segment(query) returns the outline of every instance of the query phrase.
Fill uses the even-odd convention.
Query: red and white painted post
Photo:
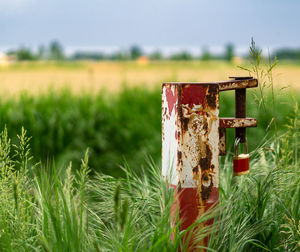
[[[176,203],[179,209],[180,229],[185,230],[198,219],[201,215],[218,202],[219,194],[219,155],[225,155],[226,151],[226,146],[225,142],[226,136],[225,128],[237,128],[254,127],[257,123],[256,119],[250,118],[219,118],[219,92],[225,90],[244,89],[257,86],[257,80],[250,78],[243,78],[230,81],[211,83],[164,83],[162,89],[162,174],[168,185],[179,190],[175,193],[177,194]]]

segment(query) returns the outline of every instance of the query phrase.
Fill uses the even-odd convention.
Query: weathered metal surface
[[[162,118],[163,162],[162,166],[163,176],[167,179],[169,183],[177,185],[180,182],[181,188],[196,187],[202,182],[204,176],[204,180],[209,184],[205,175],[209,170],[214,176],[207,176],[210,181],[212,177],[217,186],[218,181],[215,167],[218,167],[218,160],[219,124],[219,105],[218,84],[193,84],[171,83],[163,83],[162,102]]]
[[[168,185],[176,190],[176,200],[171,212],[179,208],[180,228],[182,230],[186,229],[193,223],[206,211],[218,202],[219,172],[219,155],[226,155],[226,128],[237,128],[240,136],[246,136],[243,130],[247,127],[255,127],[257,124],[257,120],[253,118],[245,118],[246,114],[245,106],[246,102],[245,92],[245,88],[256,87],[258,84],[256,79],[252,79],[248,77],[234,77],[234,80],[222,82],[206,83],[164,83],[162,89],[162,174]],[[219,91],[236,89],[236,114],[237,118],[219,118]],[[209,225],[210,221],[202,225]]]
[[[256,127],[257,125],[257,119],[253,118],[219,118],[219,155],[221,156],[226,155],[226,128],[240,128],[245,127],[243,128],[250,127]]]
[[[222,156],[226,155],[226,128],[224,127],[220,127],[219,130],[219,155]],[[221,119],[220,121],[220,126],[221,124]]]
[[[218,166],[218,148],[219,132],[218,130],[219,126],[218,85],[214,84],[199,84],[189,85],[180,85],[180,88],[179,123],[179,131],[181,136],[178,140],[180,141],[179,149],[181,158],[179,162],[178,170],[179,180],[182,188],[197,187],[202,196],[202,200],[207,200],[211,191],[211,188],[218,184],[217,172]]]
[[[219,175],[219,93],[218,84],[193,84],[171,83],[163,83],[162,102],[163,111],[162,116],[163,159],[162,166],[162,173],[168,184],[178,189],[178,198],[179,216],[181,220],[180,230],[188,228],[198,218],[213,205],[217,203],[218,199]]]
[[[219,127],[222,128],[234,128],[257,127],[257,119],[255,118],[220,118],[219,121]]]
[[[219,87],[219,91],[223,91],[240,89],[249,88],[253,88],[258,86],[258,80],[256,79],[251,78],[247,77],[243,78],[244,77],[234,77],[236,78],[240,78],[242,79],[237,79],[225,81],[221,81],[206,83],[196,83],[188,82],[190,83],[184,82],[179,82],[181,83],[173,82],[168,82],[168,84],[179,84],[183,85],[187,84],[196,85],[205,85],[217,84]]]
[[[230,76],[229,79],[240,80],[246,80],[253,79],[253,77],[249,76]]]
[[[246,116],[246,90],[245,88],[243,89],[239,89],[235,90],[235,114],[236,118],[245,118]],[[240,138],[240,142],[244,143],[246,140],[246,128],[236,128],[235,133],[236,138]]]
[[[179,115],[181,138],[180,149],[182,160],[177,160],[180,162],[178,172],[181,188],[192,188],[196,191],[198,215],[200,215],[214,203],[217,197],[219,181],[219,162],[218,158],[219,154],[218,146],[219,138],[219,94],[218,85],[214,84],[198,84],[194,85],[182,85],[180,89],[181,93],[179,111]]]
[[[233,90],[248,88],[258,87],[258,83],[257,79],[241,79],[239,80],[232,80],[223,82],[219,82],[219,89],[220,91]]]

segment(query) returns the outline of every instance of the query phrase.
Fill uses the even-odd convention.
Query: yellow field
[[[233,65],[222,62],[206,62],[193,61],[189,62],[151,62],[147,64],[141,65],[135,62],[108,62],[52,63],[45,63],[41,62],[33,63],[19,63],[15,65],[0,67],[0,89],[1,95],[17,95],[24,91],[34,95],[43,92],[47,92],[50,88],[57,90],[68,87],[75,93],[89,92],[93,93],[103,89],[111,91],[118,91],[123,84],[130,86],[137,86],[156,87],[160,86],[162,82],[169,81],[179,81],[183,82],[192,81],[205,82],[221,80],[225,80],[230,76],[244,76],[249,74]],[[276,66],[274,73],[275,84],[281,86],[290,86],[300,91],[300,65],[283,65]]]

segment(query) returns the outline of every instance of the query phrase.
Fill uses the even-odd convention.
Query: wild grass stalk
[[[89,174],[88,156],[86,152],[80,171],[72,170],[71,163],[66,170],[56,168],[55,164],[31,166],[26,160],[30,160],[28,140],[24,129],[21,134],[20,146],[12,146],[5,129],[0,136],[1,177],[0,186],[1,191],[0,200],[1,225],[0,248],[5,251],[117,251],[177,251],[179,247],[183,252],[188,248],[183,237],[190,237],[188,231],[180,231],[178,224],[171,226],[172,218],[170,213],[175,193],[165,185],[158,167],[150,160],[141,174],[137,174],[126,164],[123,169],[126,175],[124,178],[115,178],[101,173]],[[231,160],[227,159],[221,172],[220,191],[220,203],[214,212],[202,217],[194,226],[198,225],[215,215],[215,224],[207,229],[200,229],[195,244],[210,232],[209,251],[283,251],[287,250],[296,251],[299,247],[299,227],[300,213],[299,209],[300,183],[299,171],[294,160],[295,156],[294,133],[295,122],[279,140],[281,148],[279,152],[271,151],[262,147],[257,149],[255,157],[251,162],[251,174],[247,177],[232,181]],[[23,154],[15,155],[12,147],[19,153],[27,153],[25,159]],[[276,166],[276,158],[281,161]]]

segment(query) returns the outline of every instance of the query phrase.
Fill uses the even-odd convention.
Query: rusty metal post
[[[179,201],[179,217],[181,221],[181,230],[185,230],[192,224],[206,211],[214,204],[218,201],[219,173],[219,86],[216,84],[201,84],[168,83],[163,84],[162,99],[162,136],[163,140],[162,147],[162,172],[165,179],[173,187],[178,189]]]
[[[235,92],[235,109],[236,113],[235,114],[236,118],[245,118],[246,116],[246,90],[245,88],[243,89],[237,89]],[[236,138],[240,138],[240,142],[243,143],[246,141],[246,128],[236,128],[235,130],[235,134]]]
[[[236,89],[235,92],[235,114],[236,118],[246,118],[246,88],[242,88],[240,89]],[[246,128],[236,128],[235,131],[235,136],[236,138],[240,138],[240,142],[242,143],[246,142]],[[234,80],[249,80],[254,79],[251,77],[230,77]]]
[[[218,202],[219,194],[219,155],[226,155],[226,128],[236,128],[238,136],[245,137],[245,127],[256,127],[258,121],[253,118],[245,118],[246,104],[246,88],[256,87],[258,83],[256,79],[239,77],[229,81],[210,83],[164,83],[162,87],[162,174],[168,185],[177,189],[175,203],[179,211],[180,225],[180,230],[185,230],[191,225],[205,212]],[[236,118],[219,118],[219,91],[236,90]],[[212,222],[207,222],[202,225],[208,225]],[[207,238],[202,245],[206,245]]]

